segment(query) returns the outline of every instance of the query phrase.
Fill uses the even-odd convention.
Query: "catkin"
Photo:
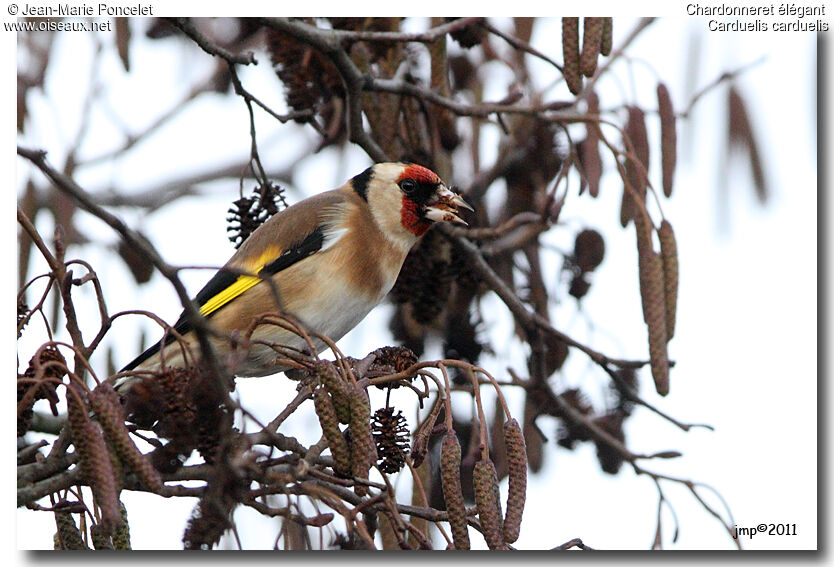
[[[657,392],[664,396],[668,394],[669,388],[665,313],[666,309],[664,284],[663,279],[663,264],[660,254],[653,252],[642,260],[640,270],[646,274],[641,280],[641,292],[645,287],[644,296],[644,307],[648,332],[649,349],[651,369]]]
[[[610,17],[604,17],[603,20],[602,32],[600,50],[600,54],[607,57],[611,52],[613,41],[613,19]]]
[[[91,538],[95,550],[113,550],[114,547],[109,534],[108,534],[101,524],[95,524],[90,527]]]
[[[473,481],[476,504],[485,540],[490,549],[506,549],[503,532],[503,523],[499,488],[496,470],[492,460],[488,458],[478,460],[475,464],[473,474]]]
[[[74,521],[71,514],[66,512],[55,512],[54,514],[57,530],[53,548],[63,550],[89,550],[88,546],[84,542],[82,536]]]
[[[514,418],[503,423],[504,441],[507,453],[508,467],[508,493],[506,510],[503,525],[503,533],[506,543],[513,543],[518,539],[526,497],[527,477],[527,457],[523,434],[519,423]]]
[[[599,195],[599,185],[602,172],[602,166],[599,148],[599,125],[597,121],[589,121],[585,123],[586,129],[586,138],[584,142],[583,167],[588,184],[590,195],[595,198]],[[598,116],[599,112],[599,98],[595,91],[591,91],[587,97],[587,114],[591,117]]]
[[[657,276],[651,272],[651,263],[648,258],[654,254],[652,239],[652,226],[643,214],[638,213],[635,219],[635,226],[638,256],[638,266],[639,286],[641,297],[641,303],[644,322],[648,323],[649,317],[647,310],[651,302],[649,294],[650,286],[650,278]]]
[[[99,427],[93,421],[86,421],[83,426],[79,437],[84,440],[79,442],[86,446],[86,451],[81,454],[81,470],[83,478],[87,481],[93,493],[94,498],[101,512],[101,519],[100,524],[104,533],[109,534],[121,523],[115,477],[106,443]]]
[[[603,35],[603,18],[597,17],[585,17],[583,20],[583,30],[582,49],[580,57],[580,71],[586,77],[592,77],[596,70],[598,57],[600,53],[602,35]]]
[[[673,338],[675,329],[679,271],[676,240],[672,226],[665,218],[661,223],[658,233],[663,266],[665,297],[665,305],[666,339],[667,343]]]
[[[127,511],[123,503],[120,500],[119,505],[121,519],[121,523],[112,536],[113,547],[117,550],[130,550],[131,546],[129,525],[127,515]]]
[[[632,188],[625,187],[621,208],[621,223],[624,228],[637,212],[638,206],[635,202],[634,191],[643,202],[647,192],[647,176],[649,165],[649,147],[644,112],[636,106],[629,106],[627,122],[624,131],[625,136],[630,140],[633,156],[626,159],[625,164],[626,179],[624,181]],[[636,158],[643,167],[639,167],[632,157]],[[629,148],[628,144],[624,144],[627,151]]]
[[[119,395],[108,383],[103,383],[89,394],[88,401],[105,435],[121,461],[125,463],[129,469],[133,471],[142,484],[153,491],[159,490],[163,484],[160,476],[149,460],[137,447],[130,436],[125,426],[120,407]]]
[[[466,515],[460,477],[461,449],[457,436],[453,430],[447,430],[441,446],[441,484],[453,538],[455,550],[470,550],[470,542],[468,532]]]
[[[351,474],[351,464],[350,451],[347,443],[338,426],[338,420],[331,395],[323,388],[317,388],[313,393],[315,409],[324,435],[328,443],[334,463],[334,468],[338,474],[347,475]]]
[[[658,110],[660,119],[661,133],[661,150],[662,184],[664,196],[671,197],[677,158],[677,138],[675,114],[668,88],[664,83],[658,83],[657,88]]]
[[[580,93],[582,88],[582,77],[579,65],[579,17],[562,17],[562,24],[563,68],[563,74],[570,92],[575,95]]]
[[[317,374],[332,399],[336,414],[340,423],[348,424],[350,420],[350,408],[348,391],[345,383],[330,362],[322,362],[317,368]]]
[[[364,389],[354,385],[348,390],[350,398],[350,442],[352,473],[354,477],[367,480],[369,476],[369,471],[372,463],[376,461],[375,447],[372,436],[371,427],[371,416],[369,399]],[[353,489],[358,496],[367,496],[369,487],[357,483]]]

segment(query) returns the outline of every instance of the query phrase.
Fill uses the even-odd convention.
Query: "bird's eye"
[[[411,179],[406,179],[401,182],[400,186],[404,193],[409,194],[413,193],[417,189],[417,185],[415,181]]]

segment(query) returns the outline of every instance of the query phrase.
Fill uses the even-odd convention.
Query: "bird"
[[[263,314],[280,311],[291,315],[307,329],[338,341],[384,299],[395,283],[407,254],[435,223],[467,224],[460,216],[460,209],[473,210],[460,195],[452,191],[434,171],[415,163],[385,162],[372,165],[337,189],[314,195],[278,212],[256,229],[195,296],[196,307],[217,333],[208,337],[221,360],[233,348],[229,337],[244,332]],[[301,337],[277,325],[266,324],[255,326],[246,356],[228,357],[233,365],[229,372],[240,377],[263,377],[289,369],[276,362],[279,353],[261,340],[304,351],[308,345]],[[173,327],[189,347],[181,349],[170,332],[124,367],[121,372],[188,366],[201,352],[191,323],[184,311]],[[115,388],[124,394],[139,377],[129,375],[117,381]],[[318,353],[327,350],[325,342],[311,336]]]

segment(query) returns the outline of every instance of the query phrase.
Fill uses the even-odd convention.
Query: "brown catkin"
[[[461,485],[460,473],[461,457],[461,448],[457,436],[453,430],[447,430],[441,446],[440,468],[441,472],[441,484],[453,538],[454,546],[458,550],[469,550],[470,546],[464,500]]]
[[[332,398],[332,402],[336,412],[336,415],[340,423],[348,424],[350,420],[350,406],[347,386],[330,362],[322,362],[317,368],[317,374],[323,385]]]
[[[55,541],[55,549],[68,550],[89,550],[88,546],[84,542],[82,536],[74,521],[71,514],[66,512],[55,512],[54,514],[57,530]]]
[[[80,443],[86,446],[86,452],[81,454],[81,470],[82,476],[90,486],[96,503],[99,507],[101,514],[101,528],[107,535],[114,531],[121,521],[121,516],[119,510],[117,485],[107,445],[99,428],[93,421],[86,421],[81,430]]]
[[[504,538],[507,543],[514,543],[519,537],[521,522],[526,499],[527,477],[527,464],[526,447],[520,425],[515,419],[508,419],[503,425],[504,439],[508,462],[508,493],[506,510],[504,518],[503,529]]]
[[[371,464],[376,461],[375,445],[372,437],[370,404],[367,394],[364,389],[354,385],[348,390],[350,398],[350,441],[352,473],[354,477],[367,480]],[[369,493],[367,486],[357,483],[353,489],[358,496],[365,496]]]
[[[603,22],[604,18],[598,17],[585,17],[583,20],[583,30],[582,49],[580,57],[580,71],[586,77],[592,77],[596,70],[598,57],[600,53],[602,34],[603,36]]]
[[[313,393],[315,409],[324,435],[328,443],[334,463],[334,468],[338,474],[347,475],[351,474],[351,459],[349,447],[338,426],[338,420],[332,398],[324,388],[317,388]]]
[[[600,48],[600,54],[604,56],[610,55],[613,44],[613,19],[610,17],[604,17],[603,20],[602,32]]]
[[[101,524],[95,524],[91,526],[90,531],[91,539],[95,550],[113,550],[114,548],[111,538]]]
[[[602,172],[601,158],[599,148],[599,123],[596,121],[589,121],[585,123],[586,129],[586,137],[584,143],[583,161],[582,164],[588,184],[590,195],[595,198],[599,195],[599,185]],[[587,114],[592,117],[598,116],[599,112],[599,98],[595,91],[591,91],[588,95],[587,100]]]
[[[635,219],[635,226],[638,255],[638,272],[642,310],[644,322],[648,322],[649,318],[647,311],[650,300],[648,293],[650,288],[649,280],[652,276],[649,258],[654,252],[652,241],[652,226],[645,216],[638,213]]]
[[[115,550],[131,550],[130,532],[126,509],[123,503],[120,500],[119,505],[121,519],[121,523],[117,529],[114,532],[111,539]]]
[[[124,423],[118,394],[108,383],[103,383],[89,394],[88,401],[105,435],[121,460],[130,470],[134,472],[142,484],[154,491],[159,490],[163,484],[160,476],[149,460],[137,447],[130,436]]]
[[[475,464],[473,474],[473,481],[476,504],[484,537],[490,549],[506,549],[506,544],[503,533],[503,523],[500,496],[497,475],[493,462],[488,458],[478,460]]]
[[[665,295],[665,305],[666,339],[667,343],[673,338],[675,328],[679,270],[676,240],[672,225],[664,218],[658,230],[663,267]]]
[[[677,158],[677,143],[676,120],[669,90],[664,83],[658,83],[657,88],[658,109],[661,131],[661,150],[662,184],[664,196],[671,197]]]
[[[648,331],[648,337],[651,369],[657,392],[664,396],[668,394],[669,388],[665,313],[666,309],[663,275],[663,264],[660,254],[653,252],[641,260],[640,271],[645,274],[641,279],[641,291],[643,295],[644,309]]]
[[[582,88],[582,77],[579,66],[579,17],[562,17],[562,23],[563,67],[563,74],[570,92],[575,95],[580,93]]]
[[[643,167],[641,168],[633,159],[627,158],[625,162],[626,183],[635,191],[641,200],[645,201],[647,190],[647,176],[649,165],[649,154],[648,137],[643,110],[635,106],[628,106],[628,117],[624,132],[625,136],[630,140],[630,145],[634,155]],[[634,202],[634,193],[625,186],[621,208],[621,223],[624,228],[637,213],[638,205]],[[625,149],[629,151],[629,144],[624,143]]]

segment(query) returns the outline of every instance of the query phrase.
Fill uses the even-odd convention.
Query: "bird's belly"
[[[348,295],[338,286],[329,286],[334,292],[327,294],[319,294],[290,310],[293,317],[301,322],[308,332],[319,333],[336,342],[359,323],[381,300],[384,296],[371,298],[363,295]],[[244,377],[266,376],[286,369],[275,366],[275,359],[281,354],[266,343],[255,342],[251,346],[248,356],[233,370],[236,375]],[[303,338],[280,327],[268,324],[257,327],[252,334],[252,339],[280,345],[304,351],[310,348]],[[325,342],[311,335],[312,341],[318,353],[322,354],[329,348]]]

